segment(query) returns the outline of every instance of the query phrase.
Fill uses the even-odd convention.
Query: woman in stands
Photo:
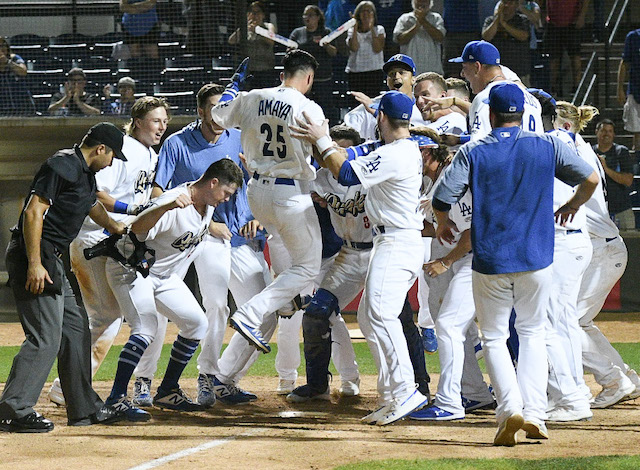
[[[35,105],[26,84],[25,78],[27,74],[27,68],[24,61],[19,55],[11,53],[9,42],[4,38],[0,36],[0,115],[28,115],[35,114]]]
[[[385,30],[383,26],[377,24],[377,17],[375,5],[369,0],[359,2],[353,15],[357,22],[355,27],[350,29],[347,34],[347,42],[350,52],[348,61],[345,70],[348,75],[349,87],[350,91],[359,91],[370,97],[378,96],[381,90],[385,88],[382,70],[384,63],[383,51],[385,43]]]

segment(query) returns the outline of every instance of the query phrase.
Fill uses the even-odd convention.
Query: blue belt
[[[582,233],[582,230],[580,229],[576,229],[578,230],[567,230],[566,233],[567,235],[571,234]]]
[[[295,185],[295,180],[290,178],[282,178],[279,177],[275,178],[275,184],[290,185]],[[254,172],[253,177],[253,179],[258,180],[260,179],[260,175],[256,172]]]
[[[373,247],[373,242],[354,242],[347,240],[343,240],[343,245],[350,248],[361,250],[372,249]]]

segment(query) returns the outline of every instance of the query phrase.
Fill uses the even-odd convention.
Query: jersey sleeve
[[[158,158],[158,162],[157,171],[155,177],[155,183],[165,190],[167,189],[175,171],[176,163],[179,157],[178,147],[174,141],[176,139],[169,137],[164,143],[161,148]]]
[[[367,189],[389,179],[393,178],[398,173],[398,164],[393,162],[391,158],[385,158],[377,151],[375,151],[366,156],[358,158],[349,162],[361,183],[363,187]]]
[[[127,171],[125,162],[114,158],[111,166],[107,167],[96,173],[96,190],[108,193],[110,193],[114,191],[121,181],[125,180]]]
[[[34,181],[31,192],[49,201],[50,206],[54,204],[57,197],[60,193],[64,185],[64,179],[47,164],[44,164],[41,168],[34,179]]]
[[[325,120],[325,116],[323,110],[318,104],[313,101],[309,100],[304,107],[301,108],[300,114],[302,117],[302,110],[311,118],[314,123],[318,124],[322,124]]]
[[[489,110],[488,105],[482,103],[473,109],[474,113],[470,113],[470,120],[469,124],[470,128],[471,140],[476,140],[485,136],[490,133],[492,128],[489,119]],[[473,104],[471,108],[474,108]]]
[[[239,92],[235,99],[219,104],[211,110],[212,117],[215,123],[224,128],[239,127],[241,112],[239,112],[248,92]]]

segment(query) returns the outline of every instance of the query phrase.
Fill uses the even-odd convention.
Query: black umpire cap
[[[122,151],[124,136],[123,132],[119,130],[116,126],[108,122],[101,122],[91,127],[87,134],[88,137],[111,148],[114,152],[114,157],[126,162],[127,160]]]

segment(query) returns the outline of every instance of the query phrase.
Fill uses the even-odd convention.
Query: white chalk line
[[[257,431],[253,431],[244,433],[239,435],[226,438],[209,441],[197,446],[190,448],[156,459],[147,462],[130,468],[127,470],[148,470],[159,467],[170,462],[222,445],[232,441],[240,437],[246,437],[257,433]]]

